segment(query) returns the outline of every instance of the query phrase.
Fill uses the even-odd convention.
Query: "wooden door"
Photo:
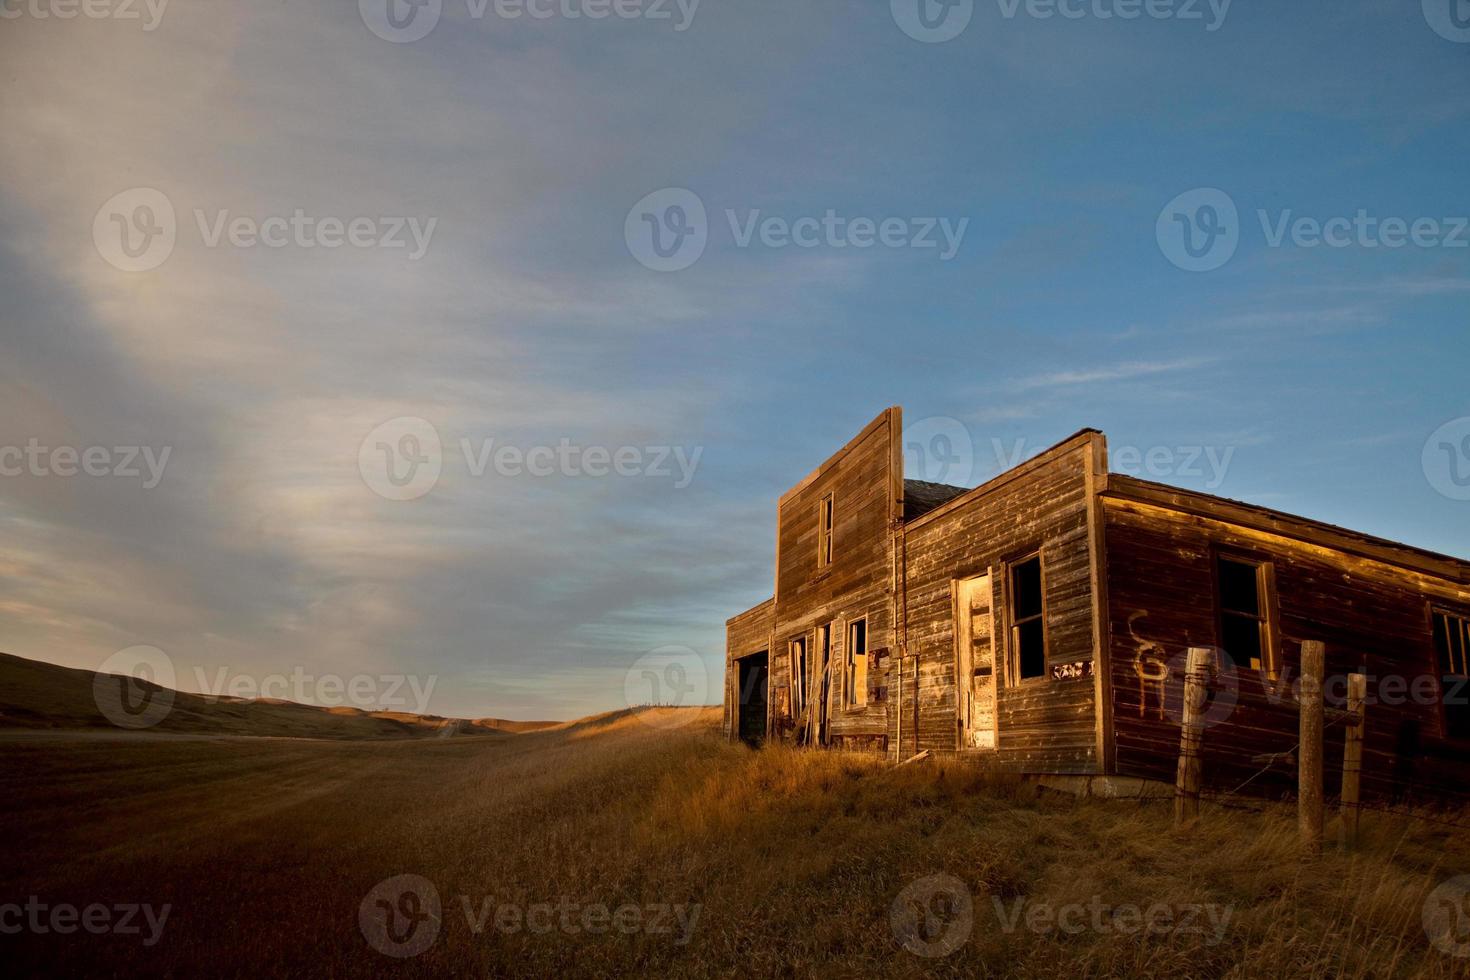
[[[956,677],[959,749],[994,750],[997,744],[996,675],[997,671],[991,575],[987,574],[956,581]]]

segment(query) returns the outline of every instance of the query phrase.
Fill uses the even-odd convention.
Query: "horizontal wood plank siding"
[[[1069,441],[1002,485],[958,500],[913,523],[906,532],[907,627],[908,653],[919,658],[918,748],[943,751],[956,749],[955,622],[952,582],[994,569],[997,664],[1009,659],[1003,564],[1039,547],[1043,561],[1048,665],[1093,661],[1092,595],[1088,526],[1087,436]],[[1094,682],[1090,676],[1069,680],[1040,679],[1010,684],[1002,672],[997,685],[997,759],[1001,765],[1031,772],[1097,772],[1098,766]],[[904,752],[914,747],[912,690],[905,704]]]
[[[848,623],[866,616],[869,651],[894,648],[893,579],[893,522],[899,505],[897,445],[901,435],[901,412],[894,407],[879,415],[852,441],[779,501],[778,512],[774,639],[771,664],[773,684],[790,684],[789,640],[798,635],[807,637],[809,665],[820,662],[815,631],[820,626],[832,624],[830,708],[830,734],[834,740],[876,744],[887,731],[887,702],[872,700],[864,707],[846,708],[845,663]],[[824,567],[818,561],[818,505],[829,492],[833,496],[834,516],[832,562]],[[784,732],[795,721],[788,714],[774,719],[777,730]],[[821,678],[813,678],[811,697],[815,697]]]
[[[1441,738],[1438,706],[1395,697],[1383,684],[1390,675],[1427,685],[1436,670],[1428,612],[1430,601],[1470,609],[1470,590],[1458,582],[1338,550],[1323,541],[1303,541],[1149,503],[1104,495],[1104,505],[1117,770],[1120,774],[1173,779],[1179,744],[1178,714],[1184,658],[1189,645],[1219,645],[1213,568],[1219,549],[1272,563],[1279,616],[1281,674],[1275,681],[1246,666],[1216,690],[1234,689],[1234,708],[1223,706],[1208,714],[1202,754],[1205,782],[1228,790],[1251,778],[1252,791],[1289,791],[1296,777],[1285,765],[1262,773],[1253,756],[1291,751],[1297,743],[1298,715],[1294,696],[1303,639],[1325,641],[1328,703],[1345,698],[1347,672],[1369,674],[1363,790],[1380,795],[1470,788],[1463,784],[1470,746],[1454,746]],[[1330,796],[1339,790],[1342,725],[1326,728],[1326,789]],[[1161,684],[1140,680],[1139,664],[1147,673],[1166,663],[1169,677]]]

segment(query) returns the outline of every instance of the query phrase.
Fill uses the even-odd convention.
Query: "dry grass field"
[[[516,737],[349,741],[174,736],[93,737],[1,733],[0,904],[149,906],[158,929],[140,912],[136,934],[61,934],[29,928],[0,937],[7,975],[128,976],[971,976],[1463,976],[1470,961],[1445,954],[1427,941],[1421,914],[1435,885],[1470,870],[1470,837],[1437,823],[1367,815],[1362,848],[1302,863],[1289,808],[1255,813],[1209,809],[1192,837],[1174,836],[1168,805],[1077,800],[982,775],[927,765],[893,768],[874,758],[728,745],[717,736],[717,710],[627,712]],[[404,874],[427,880],[439,906],[420,884],[409,899],[390,880]]]

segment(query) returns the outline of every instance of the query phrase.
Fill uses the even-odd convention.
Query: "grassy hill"
[[[146,731],[159,733],[345,739],[409,738],[454,734],[499,737],[555,726],[557,722],[519,722],[493,718],[457,719],[392,711],[369,711],[347,706],[327,708],[274,699],[217,698],[172,691],[173,702],[165,718]],[[99,707],[97,673],[0,654],[0,731],[7,728],[118,731]],[[122,691],[104,680],[102,698],[118,699]],[[157,695],[165,689],[146,681],[129,681]]]
[[[151,947],[139,935],[0,935],[0,945],[16,975],[437,976],[926,977],[930,976],[1465,977],[1470,961],[1432,946],[1422,922],[1440,884],[1470,870],[1470,834],[1438,823],[1367,813],[1361,848],[1304,862],[1297,854],[1294,811],[1269,804],[1259,812],[1208,808],[1192,835],[1174,834],[1170,804],[1076,800],[996,777],[927,764],[894,768],[871,756],[730,745],[718,737],[718,709],[645,709],[512,738],[403,739],[389,742],[245,740],[17,740],[0,769],[1,902],[35,894],[53,902],[169,904],[171,914]],[[423,915],[420,951],[384,943],[390,910],[401,935],[411,912]],[[580,917],[599,907],[624,919]],[[402,875],[415,875],[410,903]]]

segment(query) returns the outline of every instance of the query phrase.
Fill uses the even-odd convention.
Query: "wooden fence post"
[[[1187,655],[1183,696],[1180,753],[1176,778],[1175,827],[1182,827],[1197,819],[1199,812],[1200,778],[1200,750],[1203,730],[1202,717],[1206,694],[1206,689],[1213,652],[1210,648],[1190,647]]]
[[[1310,855],[1321,854],[1323,815],[1323,710],[1322,686],[1325,660],[1324,645],[1321,641],[1307,640],[1301,644],[1299,779],[1299,827],[1303,849]]]
[[[1342,778],[1341,801],[1344,843],[1351,848],[1358,838],[1360,815],[1360,779],[1365,723],[1366,677],[1363,673],[1353,673],[1348,676],[1347,697],[1347,709],[1351,716],[1346,723]]]

